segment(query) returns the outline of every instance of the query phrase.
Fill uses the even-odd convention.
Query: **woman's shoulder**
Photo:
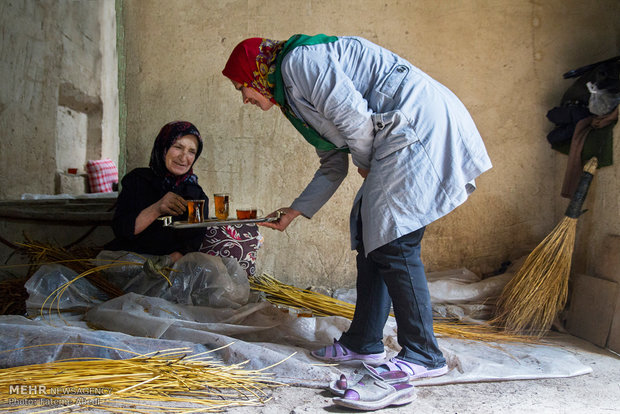
[[[139,167],[141,168],[136,168],[132,170],[123,177],[123,180],[147,179],[149,180],[155,178],[155,174],[154,173],[150,168],[146,167]]]
[[[159,180],[158,178],[150,168],[135,168],[125,175],[121,180],[122,186],[135,185],[146,185],[155,182]]]

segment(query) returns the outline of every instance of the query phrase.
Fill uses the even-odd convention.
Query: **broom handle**
[[[596,157],[592,157],[585,165],[577,188],[565,212],[565,216],[572,218],[577,218],[583,213],[582,208],[584,202],[591,182],[599,162]]]

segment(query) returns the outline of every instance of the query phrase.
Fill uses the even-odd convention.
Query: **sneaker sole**
[[[375,357],[370,357],[367,355],[362,358],[359,357],[359,355],[348,355],[337,357],[324,357],[316,355],[311,352],[311,355],[315,358],[325,362],[334,363],[365,363],[371,366],[376,366],[380,365],[385,362],[386,353],[379,354]]]
[[[426,372],[413,376],[410,377],[410,380],[420,379],[425,378],[429,378],[441,376],[447,373],[448,371],[448,367],[446,364],[445,366],[431,370],[427,370]]]

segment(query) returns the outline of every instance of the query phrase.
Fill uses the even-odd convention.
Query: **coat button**
[[[379,129],[383,129],[384,125],[382,122],[378,122],[377,124],[377,128]]]

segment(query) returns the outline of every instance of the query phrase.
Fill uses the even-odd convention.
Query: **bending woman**
[[[280,209],[284,214],[279,221],[264,225],[282,231],[300,214],[310,219],[334,193],[348,173],[349,156],[364,180],[351,209],[350,222],[352,247],[357,250],[357,301],[353,321],[337,342],[311,353],[315,358],[331,362],[361,360],[373,365],[380,365],[385,357],[382,331],[393,303],[398,330],[398,342],[402,348],[398,355],[382,366],[381,370],[404,370],[413,378],[447,373],[446,361],[434,336],[431,302],[420,253],[425,226],[448,213],[464,202],[474,189],[474,179],[492,166],[483,143],[470,115],[458,98],[445,87],[398,55],[359,37],[311,36],[295,35],[285,42],[259,38],[246,39],[235,47],[223,71],[241,95],[244,103],[251,103],[266,111],[277,105],[293,125],[316,150],[320,160],[320,167],[307,187],[291,205]]]

